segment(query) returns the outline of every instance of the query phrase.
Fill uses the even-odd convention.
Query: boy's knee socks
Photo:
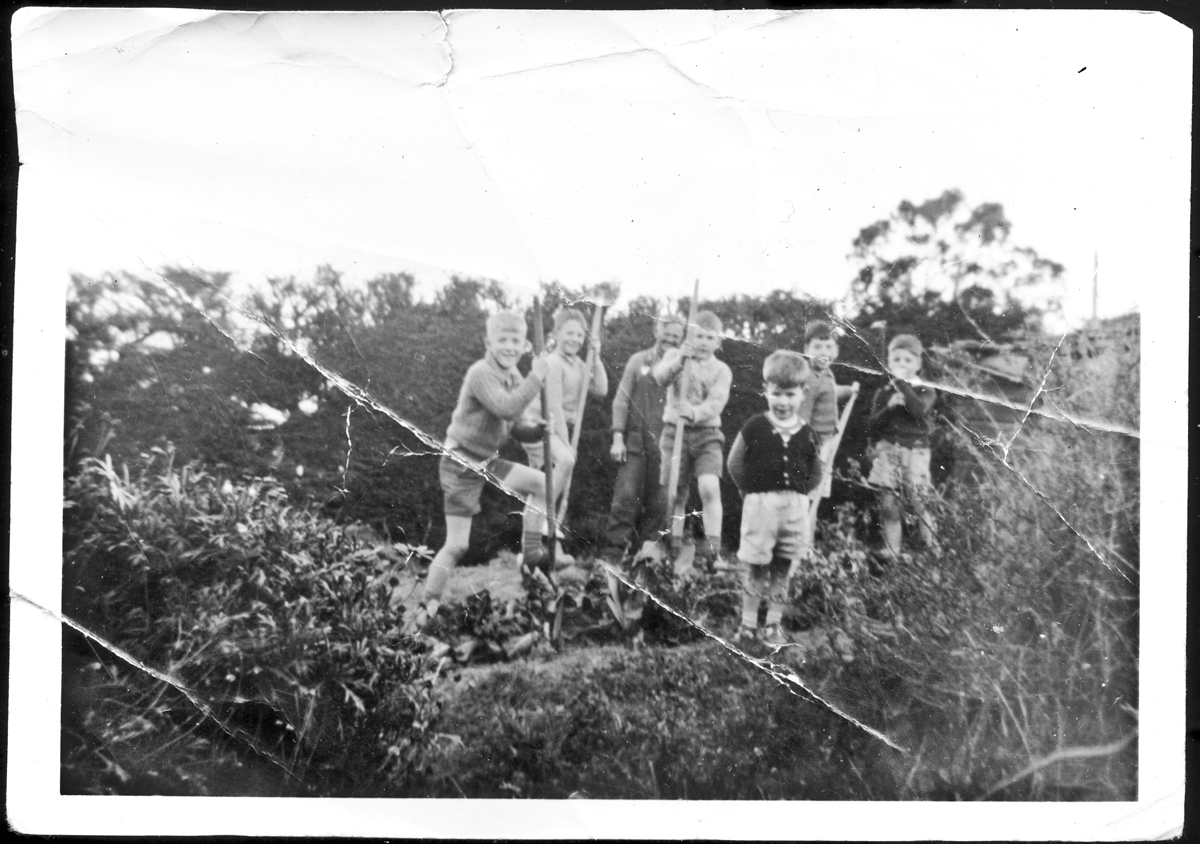
[[[743,594],[742,621],[742,626],[749,628],[756,628],[759,608],[761,602],[759,597],[748,592]]]
[[[456,560],[447,562],[439,553],[432,561],[427,573],[423,591],[423,596],[426,601],[440,598],[449,579]]]
[[[769,601],[767,605],[766,624],[769,626],[780,623],[786,604],[778,601]]]

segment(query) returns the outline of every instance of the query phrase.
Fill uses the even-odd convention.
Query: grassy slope
[[[810,800],[897,797],[900,754],[820,704],[787,690],[765,672],[709,640],[678,648],[629,650],[616,646],[586,648],[543,661],[465,669],[444,691],[447,700],[438,728],[449,737],[442,741],[423,795],[434,796],[563,798],[577,791],[596,798],[727,799],[780,798]],[[839,674],[804,678],[821,695],[859,679]]]

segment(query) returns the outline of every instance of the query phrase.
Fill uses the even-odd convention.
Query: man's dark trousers
[[[666,526],[666,498],[664,485],[660,481],[661,457],[656,441],[647,437],[643,447],[636,452],[628,451],[624,463],[620,465],[614,485],[613,499],[605,533],[606,552],[611,555],[622,554],[628,550],[636,552],[644,541],[657,539]]]

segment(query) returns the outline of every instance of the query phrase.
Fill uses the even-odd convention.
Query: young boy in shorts
[[[887,365],[891,376],[890,381],[875,393],[868,422],[869,433],[875,440],[874,462],[867,483],[880,488],[880,512],[885,548],[896,556],[900,553],[902,538],[902,515],[900,495],[911,494],[911,505],[918,518],[922,539],[929,550],[936,550],[935,526],[921,499],[932,489],[930,473],[930,437],[933,425],[933,409],[937,393],[916,376],[922,366],[923,348],[918,337],[902,333],[893,338],[888,347]]]
[[[839,349],[836,333],[828,322],[817,321],[808,325],[805,332],[804,353],[810,372],[804,387],[804,396],[798,413],[817,435],[822,464],[821,485],[812,493],[815,498],[827,498],[831,496],[833,451],[838,419],[838,403],[851,395],[851,387],[837,384],[830,365],[838,359]],[[809,526],[810,542],[815,526],[815,521]]]
[[[721,343],[722,323],[712,311],[701,311],[696,315],[694,324],[688,327],[688,337],[680,348],[668,350],[652,370],[653,377],[661,384],[674,386],[669,392],[663,415],[664,425],[660,440],[661,458],[661,484],[669,484],[671,459],[680,421],[685,423],[679,473],[679,492],[676,496],[674,512],[667,515],[669,519],[683,519],[691,477],[695,475],[702,505],[702,519],[707,541],[695,558],[700,566],[726,570],[732,568],[721,559],[721,536],[723,512],[720,490],[720,476],[723,470],[723,434],[720,427],[720,415],[728,401],[733,375],[728,365],[713,356]],[[680,374],[686,357],[692,358],[687,396],[681,395]],[[673,491],[667,490],[668,499]]]
[[[418,630],[426,626],[436,614],[449,576],[468,547],[473,516],[481,511],[479,503],[485,480],[499,483],[525,500],[528,506],[524,523],[523,542],[526,566],[539,565],[545,554],[540,535],[540,519],[546,510],[544,476],[540,471],[499,458],[499,449],[513,432],[514,424],[540,389],[549,367],[545,359],[535,358],[529,375],[522,378],[516,364],[526,351],[526,319],[514,311],[499,311],[487,320],[486,355],[467,370],[448,430],[439,473],[444,495],[446,540],[433,559],[425,580],[421,609],[413,623]],[[536,424],[515,432],[523,439],[537,438],[543,429]]]
[[[781,350],[772,353],[763,364],[764,390],[769,410],[750,419],[739,433],[729,453],[728,470],[743,496],[741,540],[737,557],[749,568],[744,579],[742,621],[737,640],[744,643],[760,641],[771,646],[789,643],[780,626],[787,600],[790,570],[809,554],[809,497],[820,484],[822,471],[817,434],[803,419],[800,412],[810,371],[805,359],[797,352]],[[767,602],[766,625],[760,629],[757,619],[763,601]]]

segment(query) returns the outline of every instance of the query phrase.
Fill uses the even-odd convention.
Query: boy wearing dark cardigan
[[[937,395],[935,390],[920,380],[917,374],[922,366],[923,348],[918,338],[912,335],[900,334],[893,338],[888,347],[889,382],[875,393],[868,422],[869,431],[875,441],[873,465],[867,482],[880,490],[880,512],[885,549],[895,555],[900,554],[902,538],[902,520],[901,497],[907,497],[918,518],[919,530],[928,550],[937,552],[936,527],[922,499],[931,491],[930,460],[930,436],[933,429],[933,410]]]
[[[769,645],[788,644],[780,624],[786,604],[789,574],[794,563],[809,555],[809,496],[820,484],[822,471],[817,436],[798,414],[810,368],[800,354],[783,350],[772,353],[764,363],[764,389],[769,411],[751,418],[738,434],[728,457],[728,470],[743,496],[741,540],[737,558],[748,567],[744,582],[742,621],[737,640],[744,643],[758,640]],[[757,621],[761,602],[767,602],[766,624],[761,629]]]

